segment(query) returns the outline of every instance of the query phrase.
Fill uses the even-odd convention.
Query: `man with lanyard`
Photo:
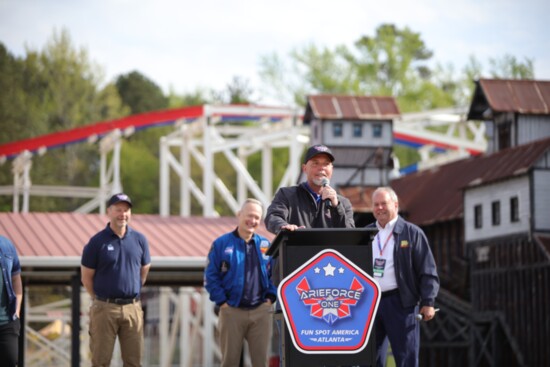
[[[115,342],[118,335],[121,348],[121,356],[125,367],[140,367],[143,353],[143,312],[140,299],[141,288],[145,283],[150,267],[151,260],[148,242],[145,236],[128,226],[131,216],[132,202],[126,194],[121,193],[111,196],[107,204],[107,215],[110,220],[105,229],[93,236],[84,248],[81,261],[81,277],[83,285],[93,300],[89,313],[90,322],[89,329],[92,358],[92,366],[110,366]]]
[[[417,317],[419,306],[423,320],[430,321],[435,315],[434,303],[439,289],[439,280],[434,259],[426,237],[420,228],[398,216],[398,197],[390,187],[380,187],[372,194],[373,214],[377,221],[366,227],[376,227],[379,231],[373,242],[373,275],[381,287],[382,295],[374,325],[377,351],[377,366],[381,367],[385,365],[388,341],[391,345],[397,367],[418,366],[420,339],[420,331]]]
[[[306,176],[306,181],[298,185],[279,189],[267,211],[265,220],[266,228],[271,232],[275,234],[282,230],[293,231],[300,228],[355,228],[350,200],[336,193],[335,189],[330,186],[329,181],[332,176],[334,156],[329,148],[323,145],[314,145],[307,150],[302,166],[302,170]]]

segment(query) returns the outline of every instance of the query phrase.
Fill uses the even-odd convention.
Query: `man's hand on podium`
[[[291,224],[289,224],[281,227],[281,231],[282,230],[294,231],[298,229],[302,229],[306,227],[304,226],[299,226]]]

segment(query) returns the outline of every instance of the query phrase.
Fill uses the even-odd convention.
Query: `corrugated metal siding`
[[[370,148],[357,148],[349,145],[346,147],[337,147],[329,146],[335,157],[334,165],[336,168],[349,167],[362,167],[366,162],[368,167],[387,167],[390,158],[391,150],[389,147],[386,149],[381,149],[372,147]]]
[[[534,185],[533,183],[534,195],[534,231],[550,231],[550,171],[546,170],[546,171],[535,170],[533,177]]]
[[[517,119],[517,145],[527,144],[533,141],[538,140],[545,137],[550,137],[550,115],[546,116],[534,115],[519,115]]]
[[[526,366],[548,366],[550,362],[550,351],[548,347],[550,304],[550,266],[548,248],[550,244],[550,235],[535,234],[533,241],[527,236],[509,236],[470,245],[471,297],[474,311],[491,312],[499,311],[503,314],[510,331],[517,342],[524,357]],[[477,260],[476,252],[481,250],[486,254],[481,262]]]
[[[108,222],[108,217],[96,214],[60,213],[0,213],[0,233],[8,237],[13,241],[17,248],[19,256],[31,257],[36,256],[46,257],[61,256],[81,256],[82,250],[90,237],[106,226]],[[234,230],[237,225],[237,219],[232,217],[214,218],[192,217],[188,218],[133,214],[131,219],[130,226],[141,232],[149,239],[151,255],[159,257],[203,257],[207,255],[213,240],[224,233]],[[263,225],[257,231],[271,240],[275,237],[268,232]]]

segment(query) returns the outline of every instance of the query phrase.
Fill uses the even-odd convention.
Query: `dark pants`
[[[399,293],[395,293],[381,299],[378,309],[374,327],[375,329],[377,356],[377,366],[382,367],[385,365],[388,346],[388,341],[391,346],[392,351],[397,367],[414,367],[418,366],[418,362],[420,341],[420,331],[419,322],[414,318],[418,311],[418,306],[404,308],[401,304]]]
[[[13,367],[17,366],[18,358],[18,339],[20,332],[20,322],[18,319],[7,323],[9,324],[0,325],[0,354],[1,358],[0,365],[7,367]]]

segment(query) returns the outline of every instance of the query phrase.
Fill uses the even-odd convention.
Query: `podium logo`
[[[305,276],[300,282],[296,288],[305,306],[310,306],[310,316],[322,319],[330,325],[331,325],[339,319],[352,316],[350,306],[355,306],[361,298],[364,288],[360,282],[354,277],[351,284],[348,288],[327,288],[311,289],[308,281]],[[324,270],[327,271],[327,267],[333,267],[330,263]],[[316,271],[320,270],[317,267]]]
[[[286,324],[296,349],[304,353],[358,353],[366,347],[373,324],[380,297],[380,290],[377,283],[364,271],[337,251],[329,249],[320,252],[283,280],[280,284],[278,291]]]

